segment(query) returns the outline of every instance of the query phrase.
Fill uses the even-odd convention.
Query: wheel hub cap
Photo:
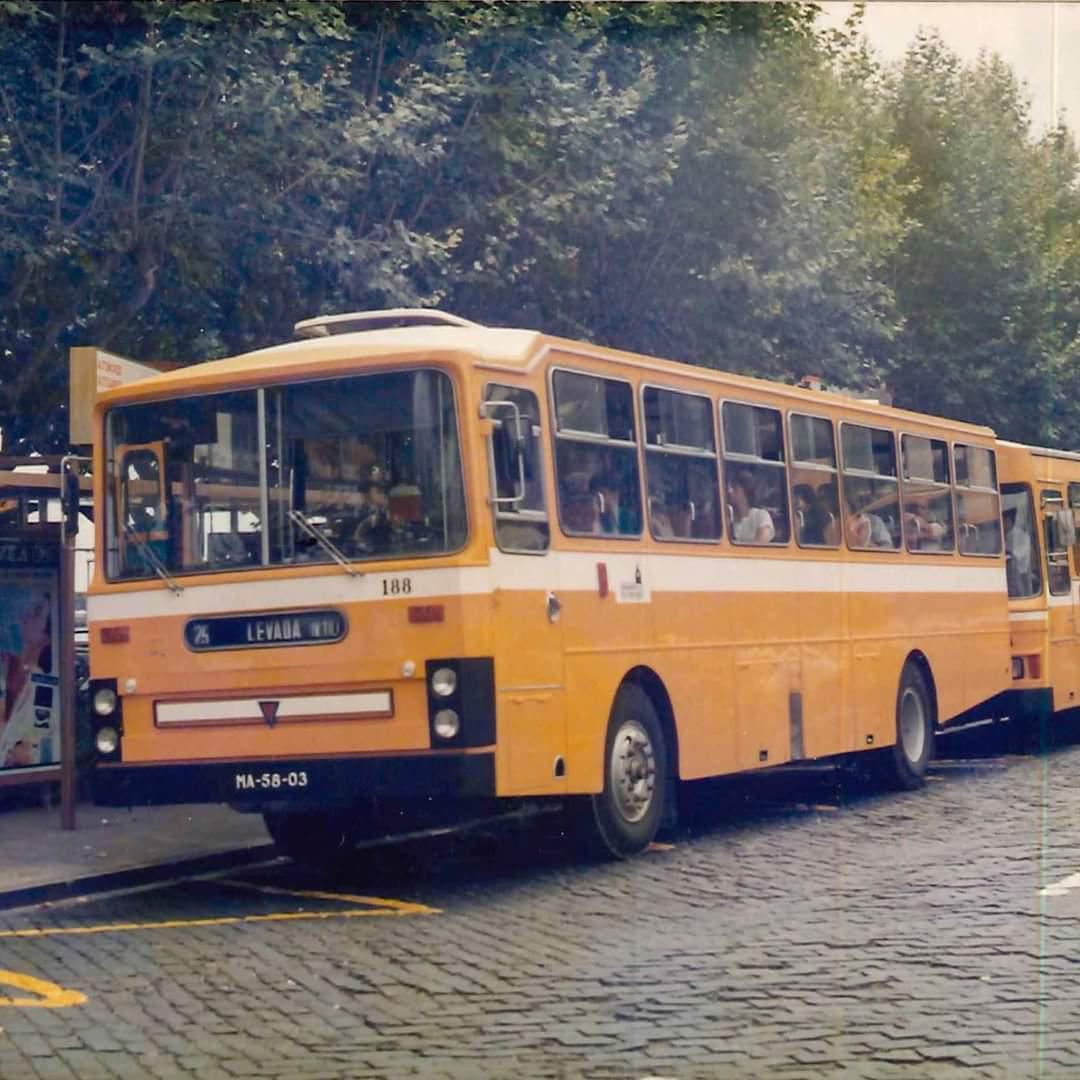
[[[900,716],[900,740],[902,749],[906,758],[913,763],[920,760],[924,750],[926,735],[925,715],[921,698],[915,691],[909,688],[904,691],[901,701]]]
[[[621,816],[629,823],[638,822],[646,816],[652,803],[656,785],[656,770],[655,753],[647,731],[638,721],[630,720],[622,724],[616,734],[612,752],[610,770],[611,789]]]

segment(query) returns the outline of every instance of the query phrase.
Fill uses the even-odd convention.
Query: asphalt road
[[[344,876],[320,876],[280,861],[246,871],[0,914],[0,1077],[283,1077],[1025,1077],[1080,1076],[1080,745],[1037,756],[994,755],[941,761],[920,793],[889,794],[833,769],[768,775],[693,787],[679,825],[642,858],[602,866],[576,861],[546,826],[507,827],[476,835],[396,845],[365,853]]]

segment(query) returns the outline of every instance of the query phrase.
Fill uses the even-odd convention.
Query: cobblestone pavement
[[[887,795],[829,773],[730,781],[695,789],[689,813],[658,849],[623,865],[577,863],[536,829],[384,849],[341,879],[319,878],[281,861],[246,873],[0,915],[0,1077],[328,1077],[1069,1077],[1080,1073],[1080,746],[1039,756],[941,762],[923,792]],[[85,1002],[65,1005],[60,988],[85,995]]]

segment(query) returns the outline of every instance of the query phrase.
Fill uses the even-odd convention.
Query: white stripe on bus
[[[291,718],[373,714],[388,714],[391,708],[391,696],[389,692],[371,692],[283,697],[275,699],[278,706],[275,715],[276,720],[286,720]],[[264,718],[259,699],[244,699],[174,702],[159,702],[156,706],[156,722],[161,726],[199,721],[223,721],[256,720],[263,723]]]
[[[490,566],[437,568],[411,567],[405,570],[366,572],[354,578],[340,572],[318,576],[188,585],[177,595],[156,580],[141,591],[88,596],[88,619],[92,622],[170,616],[190,616],[375,602],[385,599],[383,579],[409,579],[409,593],[396,595],[396,600],[417,601],[435,598],[489,594],[495,591],[595,591],[598,585],[597,564],[604,563],[611,592],[637,581],[639,572],[646,593],[695,592],[966,594],[1006,594],[1005,571],[1000,561],[959,560],[955,565],[832,561],[620,552],[605,549],[594,552],[551,551],[545,556],[513,555],[492,551]]]

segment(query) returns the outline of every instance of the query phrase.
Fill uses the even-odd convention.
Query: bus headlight
[[[96,733],[95,738],[95,744],[97,751],[103,755],[110,755],[116,752],[119,742],[119,735],[116,729],[110,726],[101,727]]]
[[[453,695],[457,688],[457,673],[450,667],[440,667],[433,674],[431,678],[431,687],[432,693],[439,697],[447,698]]]
[[[429,745],[442,750],[492,746],[495,742],[495,687],[493,658],[487,657],[440,657],[425,660],[425,681]]]
[[[457,713],[451,709],[441,709],[434,715],[433,726],[435,734],[440,738],[446,740],[453,739],[458,733],[460,729],[460,719]]]
[[[93,694],[93,710],[99,717],[106,717],[112,715],[116,710],[118,699],[115,690],[110,687],[101,687]]]

